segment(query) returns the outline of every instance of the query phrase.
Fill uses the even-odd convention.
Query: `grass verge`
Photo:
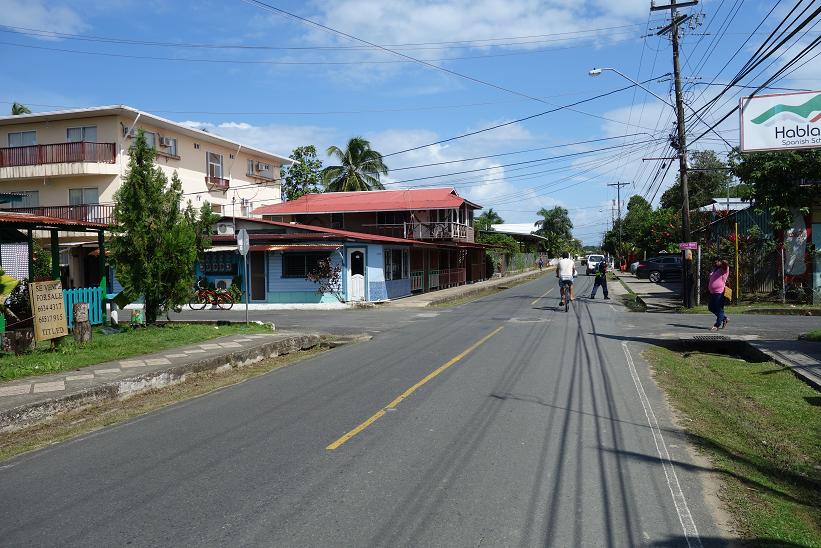
[[[733,518],[738,535],[758,546],[821,546],[821,443],[821,413],[818,393],[794,377],[792,373],[773,363],[750,363],[730,357],[696,353],[682,354],[654,347],[643,354],[653,368],[656,380],[665,390],[675,408],[688,417],[685,426],[696,446],[707,456],[722,479],[720,497]]]
[[[803,340],[813,341],[817,342],[821,342],[821,329],[818,329],[802,334],[799,338]]]
[[[53,444],[132,419],[182,401],[189,400],[299,362],[315,356],[325,349],[317,348],[268,359],[252,365],[223,372],[210,371],[192,375],[182,383],[147,391],[124,400],[111,400],[63,413],[46,422],[15,431],[0,433],[0,461]]]
[[[92,341],[84,345],[77,345],[71,337],[66,337],[55,350],[51,350],[49,341],[38,343],[35,349],[31,352],[17,356],[10,354],[5,354],[0,357],[0,380],[5,380],[70,370],[105,362],[127,358],[143,354],[196,343],[223,336],[253,333],[270,332],[270,326],[237,324],[218,326],[202,324],[178,324],[174,323],[137,329],[126,328],[119,333],[103,335],[100,328],[94,330]]]
[[[450,308],[471,302],[500,292],[522,284],[530,282],[545,275],[548,271],[552,272],[552,269],[541,271],[535,271],[530,275],[496,286],[488,287],[474,293],[442,302],[431,304],[428,308]]]
[[[622,296],[622,301],[626,308],[633,312],[646,312],[647,308],[643,303],[637,300],[637,296],[622,279],[614,276],[614,277],[624,288],[627,292],[627,294]]]
[[[818,305],[806,304],[790,304],[759,302],[751,302],[725,306],[725,312],[729,314],[772,314],[795,315],[821,315],[821,309]],[[699,314],[710,313],[706,305],[700,305],[689,308],[680,307],[677,311],[682,313]]]

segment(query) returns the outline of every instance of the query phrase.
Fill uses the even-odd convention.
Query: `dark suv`
[[[644,261],[640,261],[636,270],[636,278],[646,278],[655,283],[661,280],[681,279],[682,275],[682,260],[680,256],[676,255],[669,255],[665,256],[660,256],[651,258]]]

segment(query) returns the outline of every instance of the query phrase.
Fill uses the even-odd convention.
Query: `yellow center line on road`
[[[544,293],[538,297],[533,301],[532,301],[531,305],[535,305],[538,301],[549,294],[554,288],[555,287],[552,287],[549,289]]]
[[[419,388],[464,358],[502,330],[505,326],[501,326],[482,338],[459,354],[424,377],[366,420],[354,428],[326,447],[327,450],[334,450],[361,432],[386,414],[386,410],[393,409],[400,403]]]

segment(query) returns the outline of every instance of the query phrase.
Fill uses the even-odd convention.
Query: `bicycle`
[[[234,304],[234,299],[229,291],[222,289],[218,289],[212,290],[206,287],[203,287],[201,283],[198,283],[192,296],[189,302],[189,307],[193,310],[203,310],[206,305],[215,305],[219,308],[225,310],[230,310]]]
[[[561,298],[564,302],[565,313],[569,311],[570,294],[570,290],[572,282],[572,279],[568,280],[560,279],[559,283],[560,285],[560,292]]]

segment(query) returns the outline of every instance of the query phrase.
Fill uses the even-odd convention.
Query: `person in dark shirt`
[[[594,299],[598,288],[600,285],[602,288],[605,300],[609,300],[609,294],[607,284],[607,261],[606,259],[599,262],[596,268],[594,283],[590,299]]]

